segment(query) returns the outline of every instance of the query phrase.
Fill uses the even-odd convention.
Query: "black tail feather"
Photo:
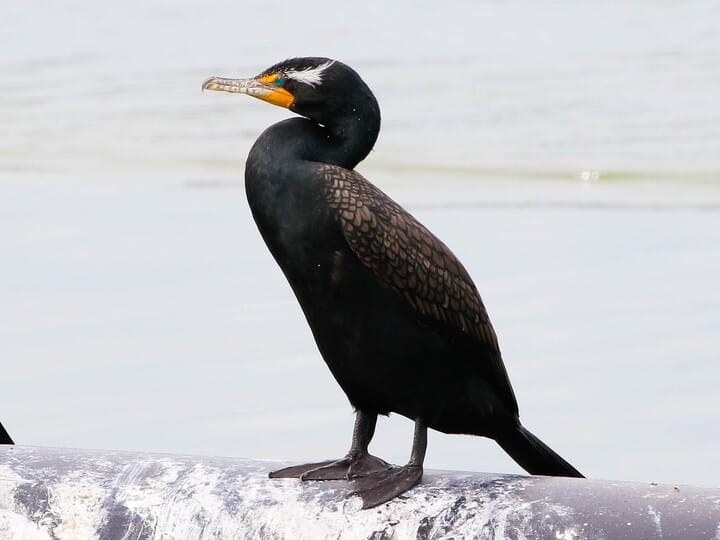
[[[583,478],[583,475],[528,430],[519,424],[516,430],[504,434],[496,439],[499,445],[522,467],[529,473],[534,475],[559,476]]]
[[[3,426],[1,422],[0,424],[0,444],[6,444],[10,445],[14,444],[14,442]]]

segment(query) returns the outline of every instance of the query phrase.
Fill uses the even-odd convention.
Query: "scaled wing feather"
[[[322,164],[328,202],[337,211],[343,234],[350,247],[362,263],[388,284],[394,287],[419,313],[443,322],[479,339],[492,349],[499,352],[498,342],[479,294],[468,273],[450,249],[405,210],[358,173],[334,166]]]

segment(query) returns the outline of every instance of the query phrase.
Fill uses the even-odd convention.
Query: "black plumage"
[[[272,474],[276,477],[299,477],[306,480],[354,478],[366,508],[385,502],[420,481],[428,427],[444,432],[482,435],[495,439],[520,465],[533,474],[581,476],[579,472],[519,424],[517,403],[501,357],[498,341],[479,294],[469,274],[448,247],[392,199],[352,169],[371,151],[380,129],[380,110],[372,93],[355,71],[340,62],[322,58],[298,58],[276,64],[253,79],[208,78],[202,88],[243,93],[286,107],[305,117],[285,120],[268,128],[254,144],[246,163],[246,190],[252,213],[265,242],[287,278],[303,310],[323,358],[358,413],[351,448],[345,458],[287,468]],[[366,451],[374,432],[377,414],[400,413],[416,422],[411,462],[395,469]]]
[[[0,444],[12,445],[14,443],[12,439],[1,423],[0,424]]]

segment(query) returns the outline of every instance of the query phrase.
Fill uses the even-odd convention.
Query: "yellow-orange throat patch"
[[[281,74],[273,73],[256,79],[268,88],[268,94],[258,95],[257,97],[272,104],[286,108],[289,108],[292,104],[294,100],[294,96],[282,87],[285,81]]]

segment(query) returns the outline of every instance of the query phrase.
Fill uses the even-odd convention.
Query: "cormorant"
[[[286,108],[302,116],[278,122],[263,132],[253,146],[246,162],[245,183],[250,209],[265,243],[288,280],[302,308],[322,356],[357,413],[349,454],[340,459],[290,467],[271,473],[272,478],[298,477],[304,480],[354,479],[365,509],[386,502],[421,482],[428,427],[442,432],[479,435],[494,439],[518,464],[532,474],[579,477],[583,475],[520,424],[516,400],[505,369],[495,333],[473,280],[449,248],[397,203],[353,169],[372,150],[380,128],[380,110],[373,93],[353,69],[334,59],[310,57],[285,60],[248,79],[208,78],[202,89],[246,94]],[[410,460],[404,467],[394,467],[367,452],[379,414],[387,415],[393,411],[416,422]]]
[[[1,422],[0,425],[0,444],[11,445],[15,444],[13,440],[3,426]]]

